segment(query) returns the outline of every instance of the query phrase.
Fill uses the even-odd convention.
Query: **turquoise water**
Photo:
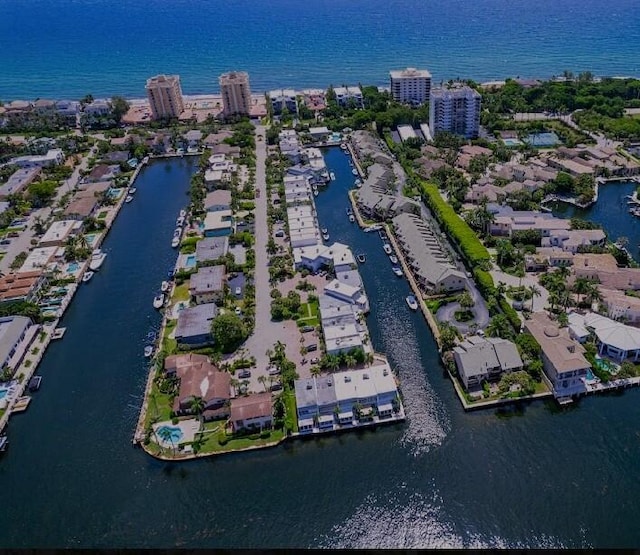
[[[600,358],[595,358],[595,365],[600,369],[613,374],[617,373],[617,365],[608,360]]]
[[[437,82],[460,76],[483,80],[510,76],[545,77],[561,74],[565,69],[608,75],[640,74],[640,11],[637,0],[610,0],[604,14],[601,0],[498,0],[408,0],[390,3],[386,0],[282,0],[215,2],[188,0],[2,0],[0,10],[0,99],[72,96],[77,99],[86,94],[144,96],[145,78],[158,73],[180,73],[185,93],[218,91],[218,76],[225,71],[242,68],[250,73],[252,90],[261,91],[282,87],[311,87],[363,83],[388,85],[388,70],[410,66],[429,68]]]
[[[4,399],[8,393],[8,390],[4,388],[0,388],[0,399]]]
[[[512,148],[512,147],[516,147],[522,144],[522,143],[519,139],[505,138],[507,139],[502,139],[502,141],[505,145],[506,146]]]
[[[79,263],[75,262],[73,262],[68,264],[67,269],[66,268],[67,273],[73,273],[77,271],[80,267]]]
[[[177,445],[183,436],[183,431],[179,427],[169,426],[161,426],[157,428],[156,433],[158,437],[161,441],[165,441],[169,443],[173,443]],[[168,434],[166,437],[166,441],[164,434]]]
[[[196,266],[197,262],[197,258],[195,254],[191,254],[186,256],[183,266],[188,269],[194,268]]]

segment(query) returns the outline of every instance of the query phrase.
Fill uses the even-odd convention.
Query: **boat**
[[[352,174],[354,175],[358,175],[358,172],[356,168],[353,168],[352,170]]]
[[[167,281],[162,281],[161,286],[161,292],[163,292],[163,293],[167,291],[169,287],[169,282]]]
[[[319,193],[317,188],[316,187],[313,191],[313,195],[316,196],[318,196]]]
[[[346,214],[349,215],[353,214],[352,208],[349,205],[346,209]]]
[[[324,236],[324,234],[328,234],[328,229],[326,228],[321,228],[321,232]]]
[[[6,449],[8,445],[8,439],[6,435],[2,435],[1,437],[0,435],[0,452],[4,452]]]
[[[360,182],[356,182],[355,184],[357,188],[361,188],[362,187],[362,183]]]
[[[153,352],[153,346],[151,345],[146,345],[144,349],[144,354],[145,358],[150,358]]]
[[[384,243],[383,245],[383,249],[385,253],[385,254],[390,255],[393,253],[392,248],[390,244],[388,243]]]
[[[136,193],[137,189],[134,187],[130,187],[128,191],[129,196],[130,195],[134,195]]]
[[[157,309],[159,309],[163,306],[164,302],[164,295],[165,294],[161,293],[154,298],[153,303],[153,307]]]
[[[361,253],[357,255],[357,261],[362,264],[366,262],[366,257],[364,253]]]
[[[125,199],[125,203],[130,203],[132,201],[134,197],[132,195],[128,195]]]
[[[186,210],[182,209],[179,213],[179,217],[184,219],[185,218],[187,213]]]
[[[340,146],[341,149],[347,151],[348,149],[348,148],[346,144],[347,143],[341,143]]]
[[[327,242],[330,240],[330,235],[327,233],[323,233],[322,236],[323,240]]]
[[[379,224],[375,224],[373,225],[368,227],[363,230],[366,233],[368,233],[380,230],[383,227]]]
[[[405,300],[410,309],[414,311],[418,309],[418,305],[416,297],[413,295],[408,295]]]
[[[176,226],[178,227],[182,227],[184,224],[184,218],[179,217],[176,221]]]
[[[334,172],[330,172],[330,178],[333,182],[334,180],[335,182],[336,176]]]
[[[389,258],[392,264],[398,264],[398,260],[396,256],[394,255],[389,255]]]
[[[171,247],[174,248],[178,247],[180,243],[180,239],[178,236],[174,236],[171,243]]]
[[[29,380],[28,385],[29,392],[30,391],[37,391],[40,387],[42,379],[42,377],[40,376],[34,376]]]
[[[352,214],[349,215],[349,220],[351,223],[355,222],[355,216]]]
[[[83,282],[87,282],[93,277],[94,273],[93,271],[88,271],[83,275],[82,280]]]
[[[360,187],[362,184],[362,182],[359,178],[355,180],[354,184],[358,187]]]
[[[393,266],[392,269],[396,276],[401,277],[403,276],[403,272],[401,268],[398,266]]]
[[[94,272],[98,270],[102,265],[108,254],[101,251],[97,248],[92,255],[89,264],[89,269]]]

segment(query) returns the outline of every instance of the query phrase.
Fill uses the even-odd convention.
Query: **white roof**
[[[640,329],[635,328],[593,313],[589,313],[584,316],[584,325],[588,328],[592,328],[600,341],[605,344],[621,350],[627,351],[640,350]]]

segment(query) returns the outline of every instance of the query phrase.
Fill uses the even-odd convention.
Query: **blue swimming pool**
[[[183,266],[186,268],[190,269],[195,267],[197,262],[197,259],[195,254],[191,254],[186,256]]]
[[[0,400],[6,397],[7,393],[8,393],[8,389],[4,388],[0,388]]]
[[[599,369],[613,374],[617,373],[618,367],[616,364],[608,360],[600,358],[595,358],[595,364]]]
[[[66,272],[69,273],[75,273],[80,267],[80,265],[76,262],[71,262],[73,263],[69,263],[66,269]]]
[[[156,433],[159,440],[165,443],[171,443],[177,445],[184,434],[180,428],[176,426],[163,425],[157,428]]]
[[[504,145],[510,148],[515,147],[516,147],[523,144],[522,143],[519,139],[513,138],[506,138],[501,140],[504,144]]]

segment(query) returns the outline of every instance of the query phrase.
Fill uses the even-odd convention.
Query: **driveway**
[[[483,299],[479,292],[471,280],[467,280],[466,285],[475,303],[473,308],[471,309],[475,315],[474,319],[467,322],[458,322],[455,318],[455,312],[461,309],[459,302],[449,303],[438,310],[436,314],[436,319],[440,322],[448,322],[457,328],[462,334],[470,332],[472,325],[476,330],[483,329],[488,325],[490,318],[489,312]]]
[[[527,287],[535,286],[540,292],[540,296],[533,299],[533,312],[543,312],[548,303],[549,292],[538,282],[537,276],[531,275],[527,275],[522,278],[522,282],[520,284],[520,278],[511,275],[495,268],[490,271],[496,285],[501,282],[505,283],[508,286],[518,287],[521,284]],[[526,303],[530,305],[530,300]]]

